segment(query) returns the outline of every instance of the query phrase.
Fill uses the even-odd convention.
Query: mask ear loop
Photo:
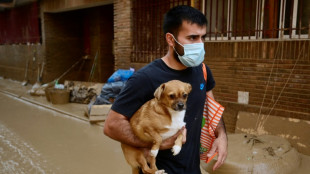
[[[173,48],[174,50],[178,56],[180,56],[176,50],[174,46]]]
[[[184,46],[176,40],[173,34],[170,33],[168,34],[171,34],[171,35],[176,42],[184,48]]]
[[[175,41],[177,43],[183,47],[184,49],[184,46],[176,40],[173,34],[169,33],[173,38]],[[180,56],[176,50],[174,46],[173,47],[173,48],[177,55]]]

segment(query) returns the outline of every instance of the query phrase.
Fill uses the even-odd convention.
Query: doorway
[[[113,4],[107,5],[58,13],[45,13],[44,16],[45,39],[46,57],[46,72],[47,79],[52,80],[60,76],[64,72],[77,62],[80,61],[62,80],[72,80],[98,82],[106,82],[110,75],[113,74],[114,68],[113,39],[114,41],[113,8]]]

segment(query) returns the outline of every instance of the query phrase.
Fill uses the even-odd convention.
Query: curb
[[[39,106],[52,110],[57,112],[68,116],[73,117],[82,121],[90,122],[89,121],[89,120],[85,118],[85,119],[78,116],[62,110],[49,106],[43,104],[39,102],[26,98],[27,97],[20,96],[16,94],[0,89],[0,92],[6,95],[8,95],[22,100]],[[95,125],[102,126],[98,124],[97,124]]]

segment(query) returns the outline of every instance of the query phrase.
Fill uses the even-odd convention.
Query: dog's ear
[[[190,93],[192,89],[191,83],[190,85],[188,82],[187,87],[187,92]]]
[[[165,88],[165,84],[161,84],[156,90],[154,93],[155,98],[158,100],[160,100],[161,95]]]

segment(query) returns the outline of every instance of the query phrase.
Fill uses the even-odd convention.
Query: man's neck
[[[177,58],[174,58],[173,52],[169,50],[167,54],[163,57],[161,58],[165,63],[166,65],[172,69],[177,70],[183,70],[187,68],[186,66],[185,66],[180,62],[175,59]]]

